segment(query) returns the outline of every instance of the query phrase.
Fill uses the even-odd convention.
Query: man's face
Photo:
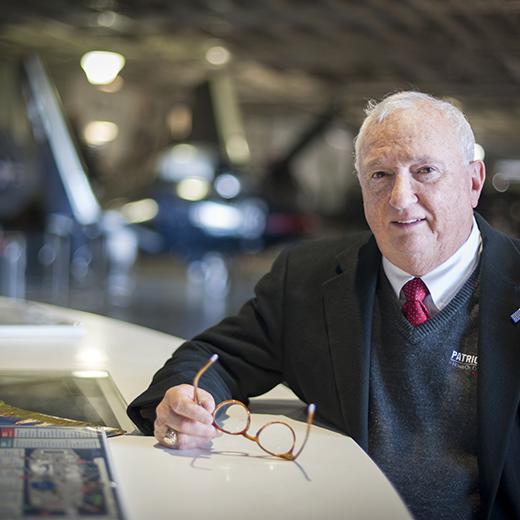
[[[381,123],[374,123],[368,129],[359,154],[359,175],[366,219],[375,237],[382,254],[397,266],[415,276],[422,276],[444,262],[463,244],[470,234],[472,223],[472,209],[476,207],[485,177],[485,170],[482,161],[467,163],[452,123],[437,111],[429,107],[422,107],[418,109],[394,112]]]

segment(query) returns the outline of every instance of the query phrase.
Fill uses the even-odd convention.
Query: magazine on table
[[[24,518],[31,519],[55,517],[65,520],[74,519],[121,520],[125,518],[108,450],[106,434],[102,431],[83,428],[64,427],[14,426],[0,426],[0,518]]]

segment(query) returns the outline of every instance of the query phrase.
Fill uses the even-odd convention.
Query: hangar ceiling
[[[278,112],[293,109],[316,114],[331,101],[338,103],[346,122],[353,128],[358,125],[367,99],[401,89],[415,88],[456,99],[467,114],[490,157],[519,158],[520,114],[520,0],[402,0],[398,2],[383,0],[263,0],[254,2],[246,0],[126,0],[45,0],[4,0],[0,25],[0,53],[4,59],[14,59],[27,52],[38,50],[61,81],[73,69],[78,69],[79,58],[85,51],[100,48],[123,52],[128,61],[123,73],[126,83],[138,82],[149,96],[159,99],[190,88],[211,72],[203,54],[216,42],[226,46],[233,56],[228,68],[234,79],[240,101],[246,111]]]

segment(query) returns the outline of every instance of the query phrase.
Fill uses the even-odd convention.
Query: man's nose
[[[392,191],[390,197],[390,205],[397,210],[403,210],[418,200],[414,188],[412,179],[406,176],[396,175],[394,178],[394,183],[392,187]]]

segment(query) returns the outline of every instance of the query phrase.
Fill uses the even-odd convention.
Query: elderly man
[[[451,104],[418,92],[404,92],[392,95],[369,109],[356,141],[356,165],[370,233],[305,243],[284,251],[256,287],[254,298],[245,304],[238,315],[225,320],[182,346],[155,376],[149,389],[132,403],[128,413],[145,433],[153,433],[166,446],[181,448],[200,446],[216,435],[211,415],[216,403],[232,397],[244,401],[285,381],[301,400],[315,403],[321,417],[355,439],[388,475],[416,518],[520,518],[520,327],[510,317],[520,304],[520,243],[496,231],[474,212],[486,176],[483,162],[473,159],[474,135],[462,113]],[[212,353],[219,353],[220,361],[201,379],[200,404],[193,403],[191,380]]]

